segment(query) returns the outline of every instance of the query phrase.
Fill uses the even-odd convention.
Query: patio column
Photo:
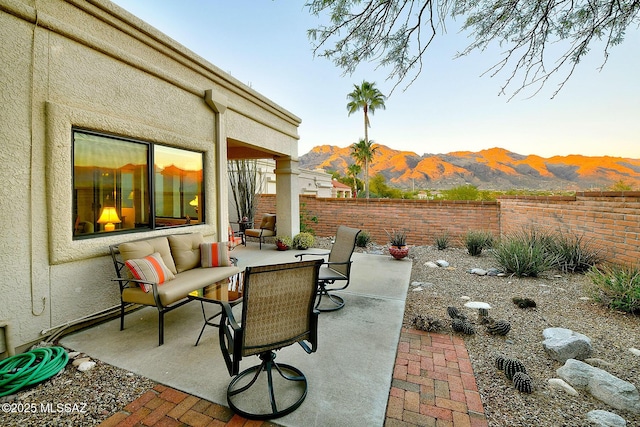
[[[226,134],[224,114],[226,112],[228,100],[226,96],[216,93],[210,89],[205,91],[205,101],[214,112],[214,132],[215,162],[215,179],[217,186],[215,205],[217,222],[216,227],[217,234],[216,241],[225,241],[226,239],[229,222],[228,205],[228,187],[227,164],[227,153]]]
[[[275,171],[276,179],[276,222],[278,235],[287,235],[293,237],[300,232],[300,221],[299,217],[300,213],[299,204],[299,189],[298,176],[299,174],[298,161],[287,157],[275,157],[276,167]]]

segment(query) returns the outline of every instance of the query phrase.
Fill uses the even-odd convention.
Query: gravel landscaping
[[[413,328],[416,317],[441,325],[440,333],[457,334],[463,337],[472,362],[479,390],[490,426],[588,426],[587,413],[593,410],[604,410],[616,413],[625,419],[628,426],[640,426],[640,414],[615,409],[579,389],[577,397],[553,388],[547,383],[550,378],[558,378],[556,370],[563,365],[549,357],[542,347],[542,330],[553,327],[567,328],[591,338],[593,363],[619,378],[640,387],[640,356],[629,349],[640,348],[640,317],[606,309],[589,299],[590,280],[583,275],[552,272],[537,278],[524,278],[470,274],[469,270],[476,268],[487,270],[497,266],[487,251],[476,257],[470,256],[466,250],[450,248],[440,251],[433,246],[411,247],[409,257],[414,262],[405,310],[404,325]],[[153,381],[97,361],[96,366],[85,372],[80,372],[70,364],[57,376],[34,387],[0,399],[4,409],[21,404],[21,412],[0,411],[0,426],[85,426],[98,424],[155,385]],[[498,354],[508,358],[516,358],[524,364],[533,383],[533,392],[529,394],[518,392],[502,371],[496,368],[495,361]],[[463,306],[467,301],[478,301],[490,304],[488,315],[495,320],[505,320],[512,326],[505,336],[490,334],[478,317],[478,310]],[[471,323],[476,333],[472,335],[453,332],[447,307],[456,307]],[[512,302],[513,297],[528,298],[536,302],[535,308],[521,308]],[[369,246],[366,252],[387,254],[382,246]],[[314,247],[330,248],[329,239],[318,239]],[[447,261],[448,267],[429,266],[439,260]],[[36,410],[26,413],[27,404]],[[356,252],[366,251],[357,247]],[[41,411],[50,407],[52,411]]]
[[[579,388],[575,397],[549,386],[548,379],[558,378],[556,371],[563,364],[550,358],[542,347],[543,329],[555,327],[567,328],[591,338],[593,363],[619,378],[640,387],[640,356],[628,349],[640,349],[640,317],[606,309],[589,299],[590,280],[585,275],[551,272],[536,278],[481,276],[467,272],[473,268],[489,269],[497,266],[490,254],[485,251],[478,257],[472,257],[463,249],[447,249],[440,251],[432,247],[412,247],[409,256],[413,260],[411,284],[406,304],[404,324],[411,327],[417,315],[441,321],[444,326],[441,333],[453,333],[447,307],[456,307],[468,317],[477,332],[473,335],[462,335],[471,359],[485,410],[490,426],[591,426],[585,414],[593,410],[604,410],[616,413],[626,420],[628,426],[640,426],[640,415],[610,407]],[[518,392],[502,371],[494,367],[497,354],[520,360],[525,366],[534,386],[533,394]],[[468,300],[490,303],[489,316],[496,320],[507,320],[512,327],[506,336],[490,335],[478,319],[478,310],[463,307]],[[515,298],[531,298],[536,304],[536,308],[520,308],[511,300]],[[445,259],[450,267],[431,267],[424,264]]]

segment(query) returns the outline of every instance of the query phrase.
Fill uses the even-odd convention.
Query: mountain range
[[[634,190],[640,188],[640,159],[600,156],[569,155],[546,158],[535,155],[522,155],[500,148],[493,148],[477,152],[459,151],[442,154],[427,154],[419,155],[413,152],[395,150],[383,145],[377,145],[376,153],[369,167],[371,178],[380,172],[391,186],[402,188],[446,189],[462,185],[470,184],[482,189],[504,190],[515,189],[548,190],[604,190],[621,181]],[[355,162],[351,156],[351,147],[340,147],[328,145],[320,145],[300,157],[300,167],[308,169],[322,168],[327,171],[336,171],[346,176],[347,166]]]

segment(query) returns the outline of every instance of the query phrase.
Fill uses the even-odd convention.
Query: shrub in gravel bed
[[[508,236],[500,240],[500,241],[494,248],[492,253],[496,261],[502,268],[505,272],[513,274],[519,277],[537,277],[542,273],[553,268],[556,262],[556,257],[548,252],[543,246],[526,240],[519,236]]]
[[[556,267],[564,273],[572,272],[573,273],[583,273],[587,271],[593,266],[602,261],[602,250],[594,245],[591,241],[585,240],[583,236],[568,235],[559,233],[551,237],[547,243],[547,250],[557,256]]]
[[[478,230],[470,230],[463,236],[464,243],[468,251],[471,256],[479,256],[483,249],[490,248],[492,247],[494,242],[494,238],[492,234],[488,231]]]
[[[592,267],[587,275],[595,286],[592,292],[593,298],[599,302],[610,308],[630,313],[640,314],[640,267],[636,266],[635,267],[615,265],[608,265],[600,268]]]
[[[435,243],[436,247],[438,250],[442,250],[447,249],[450,245],[450,241],[451,239],[448,233],[446,232],[445,232],[440,234],[435,237]]]
[[[362,248],[366,248],[368,244],[369,244],[371,239],[370,235],[367,231],[363,230],[357,235],[356,240],[356,246]]]

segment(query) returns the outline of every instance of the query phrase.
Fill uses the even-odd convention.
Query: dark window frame
[[[72,213],[73,219],[72,228],[73,240],[79,240],[104,237],[116,234],[126,234],[173,228],[188,227],[206,223],[205,212],[205,179],[206,173],[204,152],[170,145],[152,142],[137,138],[130,137],[73,126],[71,130],[72,204]],[[77,221],[78,215],[78,194],[76,178],[76,169],[75,146],[77,133],[134,144],[142,144],[147,147],[146,160],[146,192],[148,199],[147,211],[148,223],[141,226],[136,226],[132,228],[115,229],[110,231],[98,230],[79,234]],[[199,155],[202,167],[197,185],[199,189],[195,200],[199,202],[194,209],[199,216],[193,224],[189,215],[184,218],[172,218],[173,222],[184,220],[185,223],[158,224],[156,191],[155,152],[155,147],[165,147]],[[122,193],[122,177],[114,179],[114,195],[118,187]],[[182,182],[178,193],[181,203],[185,202]],[[93,186],[94,192],[101,191],[94,176]],[[185,210],[181,204],[180,209],[181,213]],[[94,217],[94,228],[97,221]],[[118,202],[114,199],[114,205]]]

